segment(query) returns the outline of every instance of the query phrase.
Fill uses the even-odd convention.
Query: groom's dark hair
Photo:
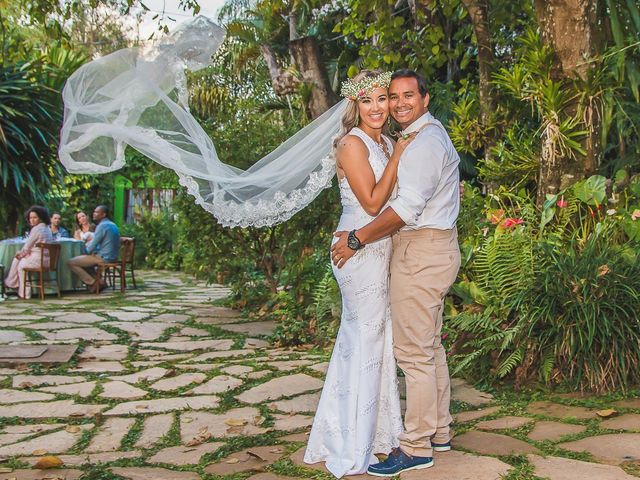
[[[419,91],[421,96],[424,97],[428,94],[426,78],[414,71],[410,69],[399,69],[392,73],[391,80],[399,78],[415,78],[418,84]]]

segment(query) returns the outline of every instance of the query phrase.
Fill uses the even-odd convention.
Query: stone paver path
[[[141,272],[144,285],[123,295],[109,291],[99,296],[80,293],[39,301],[9,301],[0,303],[0,344],[74,344],[79,348],[69,364],[46,369],[38,365],[0,369],[0,462],[0,480],[58,478],[91,480],[97,471],[106,480],[257,480],[330,479],[323,465],[304,465],[302,458],[328,363],[329,352],[274,348],[268,340],[277,323],[271,320],[250,321],[238,312],[212,303],[230,294],[224,286],[203,284],[176,272]],[[452,384],[455,435],[453,452],[435,453],[436,466],[428,471],[409,472],[395,478],[402,480],[497,480],[504,477],[517,480],[592,478],[608,480],[639,478],[640,442],[640,399],[634,397],[608,401],[570,395],[514,402],[502,399],[499,393],[482,391],[457,378]],[[46,455],[53,455],[63,463],[59,469],[40,470],[35,466]],[[606,408],[620,410],[618,416],[600,419],[595,411]],[[354,480],[373,477],[359,474]]]

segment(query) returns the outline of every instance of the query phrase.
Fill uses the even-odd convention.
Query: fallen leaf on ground
[[[209,432],[207,427],[205,427],[200,430],[196,436],[189,441],[184,444],[188,447],[196,446],[205,442],[212,437],[211,431]]]
[[[230,418],[226,420],[225,419],[224,423],[229,426],[243,426],[247,424],[248,422],[244,419]]]
[[[36,449],[38,450],[34,450],[32,453],[33,456],[40,456],[44,455],[48,453],[48,450],[44,449]]]
[[[49,469],[58,467],[63,465],[65,463],[61,459],[56,456],[47,456],[40,458],[32,468],[39,469]]]
[[[80,427],[79,427],[75,425],[69,425],[64,429],[69,433],[77,433],[80,431]]]
[[[240,460],[237,458],[233,457],[226,460],[225,463],[230,464],[235,464],[239,463]]]
[[[596,412],[596,413],[599,417],[606,418],[614,416],[618,414],[617,410],[611,409],[604,409]]]

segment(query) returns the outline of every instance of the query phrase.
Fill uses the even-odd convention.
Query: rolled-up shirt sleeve
[[[390,201],[389,205],[408,226],[415,226],[428,201],[434,194],[439,184],[446,155],[446,150],[439,139],[432,135],[424,134],[417,137],[407,148],[401,158],[398,170],[398,193],[396,198]]]

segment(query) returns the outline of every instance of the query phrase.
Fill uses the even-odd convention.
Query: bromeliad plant
[[[640,306],[640,261],[637,254],[640,226],[640,177],[630,178],[621,171],[613,182],[597,175],[581,181],[555,195],[549,195],[541,213],[536,209],[532,198],[503,191],[487,197],[486,220],[475,235],[465,231],[463,249],[467,254],[462,269],[462,280],[452,288],[456,301],[451,309],[448,327],[455,336],[452,350],[453,371],[486,380],[513,378],[518,386],[535,379],[548,383],[566,383],[576,387],[599,391],[611,390],[640,382],[640,326],[635,313]]]

